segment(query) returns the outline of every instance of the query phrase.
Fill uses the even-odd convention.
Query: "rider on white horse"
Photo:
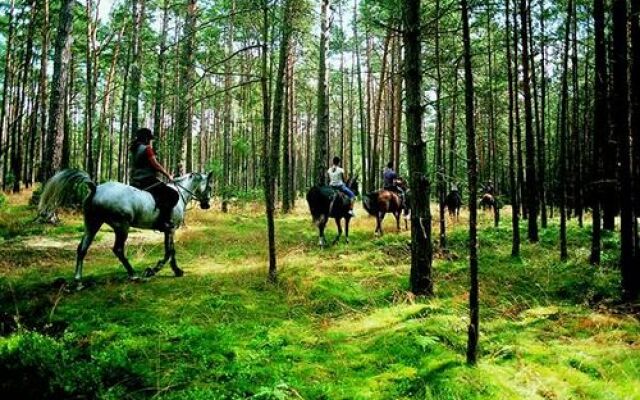
[[[146,128],[141,128],[136,133],[136,137],[130,147],[131,159],[130,184],[134,187],[149,192],[153,197],[160,214],[154,225],[154,228],[163,231],[169,231],[175,227],[171,221],[172,211],[179,199],[179,195],[177,191],[160,180],[157,175],[161,174],[173,182],[173,177],[158,161],[154,150],[151,143],[154,138],[153,132]]]

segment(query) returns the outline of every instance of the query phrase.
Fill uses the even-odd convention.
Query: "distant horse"
[[[349,212],[350,210],[350,200],[348,196],[342,192],[330,186],[314,186],[308,192],[306,197],[313,220],[319,231],[319,246],[325,246],[326,242],[324,231],[327,223],[330,218],[334,219],[336,223],[338,231],[338,236],[334,239],[333,244],[338,242],[342,234],[342,229],[341,220],[345,219],[345,232],[346,242],[349,243],[349,222],[352,217]],[[358,180],[357,176],[346,181],[346,186],[353,191],[356,196],[359,195]]]
[[[456,217],[456,220],[459,220],[459,216],[460,210],[462,206],[462,198],[458,189],[450,191],[445,200],[445,205],[448,211],[450,217]]]
[[[487,208],[491,209],[490,210],[495,212],[497,209],[497,201],[495,197],[491,194],[489,193],[485,193],[481,198],[479,204],[479,205],[483,211]]]
[[[376,216],[376,224],[375,235],[383,235],[382,224],[386,213],[392,213],[396,220],[397,231],[401,232],[400,221],[400,217],[403,213],[405,217],[405,229],[409,229],[407,220],[410,212],[410,208],[408,198],[408,189],[405,184],[404,180],[398,179],[395,183],[405,192],[404,196],[400,196],[398,192],[390,190],[379,190],[366,194],[363,198],[363,204],[366,211],[372,216]]]
[[[155,205],[155,201],[150,193],[118,182],[109,182],[99,185],[92,181],[88,174],[81,170],[67,169],[56,173],[45,185],[38,208],[40,215],[51,215],[77,184],[86,184],[90,191],[83,204],[84,222],[85,232],[77,249],[77,256],[75,278],[79,288],[81,288],[83,261],[92,242],[100,228],[105,223],[113,228],[115,235],[114,253],[126,269],[130,279],[137,279],[131,265],[125,255],[125,245],[130,227],[151,229],[158,216],[159,212]],[[175,179],[170,185],[179,193],[180,200],[174,208],[171,219],[174,226],[178,227],[183,223],[187,205],[193,200],[198,200],[202,209],[209,209],[212,190],[211,183],[212,174],[191,173]],[[174,239],[174,230],[166,231],[164,240],[165,256],[157,263],[155,268],[146,268],[144,276],[154,276],[170,259],[170,264],[176,278],[182,276],[183,272],[178,266],[175,258]]]

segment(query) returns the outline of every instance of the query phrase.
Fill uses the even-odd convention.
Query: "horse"
[[[319,231],[319,246],[324,247],[326,243],[324,231],[329,218],[333,218],[336,222],[338,233],[332,244],[336,244],[339,240],[342,234],[342,229],[341,220],[345,219],[345,233],[346,243],[349,243],[349,222],[352,217],[350,213],[350,200],[346,194],[330,186],[314,186],[307,193],[306,198],[313,220]],[[348,179],[346,186],[353,191],[356,196],[359,195],[358,177]]]
[[[155,201],[150,193],[118,182],[108,182],[97,185],[86,172],[75,169],[65,169],[55,174],[45,185],[39,202],[38,211],[41,216],[52,215],[56,209],[78,184],[86,184],[89,192],[83,203],[84,227],[84,234],[77,248],[77,256],[74,276],[78,289],[82,288],[83,261],[91,244],[100,228],[105,223],[114,229],[115,241],[112,251],[124,266],[130,280],[138,279],[125,254],[125,244],[131,227],[151,229],[158,216],[159,212],[155,205]],[[171,220],[176,228],[183,224],[187,205],[193,200],[198,200],[202,209],[209,209],[212,192],[211,182],[213,174],[190,173],[175,179],[170,185],[179,193],[179,200],[172,213]],[[178,267],[175,257],[174,228],[164,233],[164,257],[152,268],[146,268],[143,277],[152,277],[169,261],[175,277],[181,277],[185,273]]]
[[[408,198],[408,191],[405,182],[399,178],[396,183],[405,192],[404,199],[395,191],[383,189],[366,194],[363,198],[363,204],[366,211],[372,216],[376,216],[376,227],[374,235],[383,235],[382,224],[386,213],[392,213],[396,220],[397,231],[401,232],[400,221],[400,217],[403,213],[405,217],[405,229],[409,229],[407,220],[410,212],[410,208]]]
[[[483,211],[486,210],[487,207],[491,209],[495,212],[497,208],[497,201],[495,197],[491,194],[489,193],[485,193],[481,198],[479,204]]]
[[[445,199],[445,205],[448,211],[450,217],[456,217],[456,220],[459,220],[459,216],[460,210],[462,206],[462,198],[458,190],[451,190]]]

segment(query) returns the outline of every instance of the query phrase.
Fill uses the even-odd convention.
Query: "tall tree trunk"
[[[593,9],[595,51],[594,56],[595,61],[594,116],[593,136],[592,187],[591,191],[592,205],[592,237],[590,263],[597,265],[601,260],[601,211],[602,183],[600,182],[603,178],[602,153],[607,141],[608,131],[607,77],[605,31],[605,19],[604,0],[594,0]]]
[[[13,69],[12,63],[13,47],[15,28],[14,20],[15,6],[15,0],[11,0],[8,21],[8,30],[5,47],[5,57],[3,83],[3,87],[2,100],[0,112],[0,158],[3,162],[2,173],[2,190],[6,190],[7,178],[7,163],[9,156],[9,150],[10,146],[8,133],[11,124],[6,120],[10,120],[7,116],[7,109],[10,103],[10,97],[9,90],[13,81],[12,73]]]
[[[139,101],[141,82],[141,33],[144,22],[145,10],[145,0],[132,0],[132,13],[133,19],[131,45],[132,46],[131,57],[129,96],[130,127],[131,137],[133,137],[138,129],[139,125]]]
[[[510,6],[511,0],[505,0],[506,9],[505,13],[506,29],[506,45],[508,86],[509,98],[509,119],[508,123],[509,151],[509,174],[510,190],[512,213],[512,248],[511,253],[512,257],[518,257],[520,253],[519,211],[520,209],[517,192],[518,188],[516,180],[514,145],[514,119],[515,95],[513,71],[514,71],[510,36],[511,32],[510,19]]]
[[[63,166],[64,159],[63,154],[64,141],[65,99],[69,82],[72,34],[73,12],[74,1],[70,0],[62,0],[57,33],[55,44],[54,64],[51,85],[51,97],[49,107],[49,115],[47,139],[43,170],[43,179],[48,179]]]
[[[566,202],[567,188],[567,156],[568,120],[568,108],[569,104],[568,97],[568,62],[569,56],[571,23],[573,4],[573,0],[568,0],[565,30],[562,78],[561,101],[561,113],[559,122],[560,128],[560,154],[559,158],[560,168],[560,191],[559,195],[560,221],[560,259],[564,261],[568,258],[566,232],[567,206]]]
[[[422,87],[421,52],[421,45],[420,0],[405,0],[403,9],[405,25],[403,40],[405,49],[404,75],[406,90],[406,115],[408,158],[409,164],[409,183],[413,191],[411,198],[411,266],[410,279],[411,291],[417,295],[431,295],[433,291],[433,283],[431,278],[432,255],[431,232],[431,218],[429,204],[429,184],[427,176],[426,153],[426,144],[422,137],[422,128],[423,106],[421,102]]]
[[[436,173],[439,213],[439,246],[442,250],[446,248],[445,202],[445,184],[444,177],[445,173],[443,156],[444,148],[443,119],[442,104],[442,85],[440,41],[440,19],[441,15],[440,0],[436,0],[435,50],[436,64],[436,122],[437,126],[436,133]]]
[[[38,160],[40,160],[40,167],[37,176],[38,181],[44,181],[43,171],[44,173],[44,156],[46,153],[46,149],[48,133],[47,128],[47,109],[48,89],[48,69],[50,38],[50,21],[49,0],[42,0],[43,4],[42,8],[43,16],[41,36],[41,51],[42,55],[41,60],[39,80],[39,91],[40,107],[38,110],[39,114],[39,149]]]
[[[25,102],[26,94],[30,80],[30,76],[33,51],[33,41],[35,30],[35,24],[37,8],[35,0],[30,0],[30,20],[26,39],[23,64],[21,74],[19,78],[16,107],[14,120],[12,124],[12,140],[13,144],[11,161],[14,178],[13,183],[13,192],[16,193],[20,191],[23,177],[22,173],[23,161],[23,140],[22,123],[25,119],[24,117],[25,111]]]
[[[185,136],[191,136],[192,120],[191,116],[193,101],[193,78],[195,65],[194,62],[194,48],[197,13],[196,0],[189,0],[187,7],[182,40],[183,45],[179,64],[180,76],[180,97],[178,100],[178,107],[176,119],[177,129],[177,137],[176,156],[174,162],[174,170],[176,174],[184,174],[189,165],[185,165]]]
[[[465,88],[466,120],[467,146],[467,164],[469,187],[469,242],[470,290],[469,296],[470,312],[470,323],[468,329],[467,362],[472,365],[476,363],[479,332],[478,273],[477,234],[477,206],[476,202],[477,194],[477,166],[476,143],[474,120],[474,87],[472,69],[472,59],[467,0],[461,0],[464,50]]]
[[[613,71],[613,109],[617,111],[612,122],[614,131],[617,133],[620,159],[619,166],[620,187],[622,195],[620,197],[620,229],[621,251],[620,264],[622,275],[622,282],[623,298],[627,300],[634,300],[638,296],[640,287],[638,266],[634,263],[635,251],[635,243],[634,230],[635,220],[633,206],[633,194],[629,112],[630,108],[629,99],[628,72],[627,11],[627,0],[614,0],[612,7],[613,37],[613,57],[612,61]]]
[[[167,36],[168,32],[169,10],[169,5],[168,0],[163,0],[163,6],[162,4],[163,13],[162,24],[158,54],[156,65],[156,79],[154,95],[154,100],[153,127],[156,136],[163,138],[162,126],[163,104],[164,104],[165,90],[164,85],[166,66]],[[166,155],[166,137],[161,144],[163,148],[162,154]]]
[[[545,142],[546,132],[546,104],[547,100],[546,53],[545,24],[545,0],[540,0],[540,23],[541,35],[540,44],[541,58],[540,62],[541,78],[541,105],[539,113],[540,123],[537,142],[538,146],[538,177],[540,197],[541,215],[541,224],[542,228],[547,228],[547,215],[546,174]]]
[[[535,148],[533,126],[533,114],[531,98],[530,79],[530,68],[528,30],[528,19],[529,9],[527,0],[520,0],[521,31],[522,53],[523,81],[523,86],[525,109],[526,170],[527,182],[527,200],[528,204],[527,209],[529,215],[528,222],[528,239],[532,242],[536,242],[539,240],[537,220],[538,200],[538,188],[536,182],[535,153]]]
[[[572,56],[571,62],[572,66],[572,89],[573,95],[571,124],[574,144],[572,147],[573,151],[574,159],[573,163],[574,187],[572,192],[574,201],[573,202],[574,213],[578,218],[579,226],[583,227],[583,213],[582,198],[583,194],[582,185],[582,147],[584,143],[582,136],[583,129],[581,129],[579,119],[579,110],[580,96],[578,76],[578,48],[577,31],[578,27],[575,1],[572,10]]]
[[[360,42],[358,37],[357,20],[357,0],[354,0],[353,16],[353,30],[355,46],[357,78],[358,86],[359,122],[360,128],[360,149],[362,181],[363,188],[368,188],[369,186],[367,170],[367,132],[364,108],[364,100],[362,82],[362,77],[360,55]]]
[[[321,7],[321,18],[320,35],[319,58],[317,95],[317,104],[316,113],[317,117],[315,151],[314,185],[323,185],[325,182],[325,174],[327,167],[326,163],[328,156],[328,148],[327,143],[329,127],[328,96],[327,85],[326,54],[328,41],[329,25],[327,15],[329,8],[329,0],[322,0]]]

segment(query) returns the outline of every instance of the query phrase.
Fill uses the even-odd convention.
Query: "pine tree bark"
[[[514,91],[513,62],[510,37],[511,33],[510,18],[510,6],[511,0],[505,0],[506,42],[507,70],[509,101],[509,114],[508,127],[509,149],[509,173],[510,191],[512,214],[512,248],[511,253],[512,257],[519,257],[520,251],[519,213],[520,209],[518,201],[518,186],[516,180],[516,163],[514,151],[514,118],[515,98]]]
[[[569,105],[568,92],[568,64],[570,48],[570,41],[571,23],[573,4],[573,0],[568,0],[565,30],[562,78],[561,101],[561,112],[559,121],[560,139],[559,171],[560,179],[559,207],[560,215],[560,260],[565,261],[568,257],[566,232],[567,206],[567,155],[568,123],[568,109]]]
[[[405,0],[403,9],[405,25],[403,33],[403,40],[405,48],[404,75],[406,90],[406,119],[409,174],[409,185],[412,189],[411,202],[411,264],[410,281],[411,291],[417,295],[431,295],[433,291],[433,285],[431,273],[432,259],[431,228],[431,218],[429,204],[429,184],[427,176],[426,153],[426,144],[422,137],[422,129],[423,107],[421,103],[422,85],[421,56],[421,47],[420,0]]]
[[[538,190],[536,177],[535,158],[535,148],[533,126],[533,117],[530,81],[530,67],[528,29],[528,11],[529,9],[527,0],[520,0],[521,31],[522,55],[523,85],[525,111],[525,133],[526,149],[525,154],[527,183],[526,181],[527,192],[528,230],[528,240],[536,243],[539,239],[537,220],[538,208]]]
[[[461,0],[464,50],[465,88],[466,120],[467,150],[467,169],[469,185],[469,246],[470,288],[469,296],[470,314],[470,323],[468,329],[467,360],[468,364],[474,365],[477,360],[477,349],[479,334],[478,272],[477,235],[477,203],[476,205],[478,179],[475,130],[474,121],[474,87],[472,69],[472,58],[467,0]]]
[[[193,78],[195,65],[194,60],[194,48],[197,12],[196,0],[189,0],[187,7],[182,40],[183,47],[182,48],[179,66],[180,74],[180,95],[177,106],[178,107],[176,119],[177,130],[176,135],[176,156],[174,162],[174,168],[175,174],[184,174],[188,167],[185,157],[185,145],[191,142],[186,140],[186,136],[191,136],[192,120],[191,116],[193,103]]]
[[[74,0],[62,0],[55,44],[54,64],[51,85],[51,97],[49,107],[49,116],[47,138],[47,143],[44,160],[43,173],[44,180],[48,179],[63,166],[64,162],[63,150],[65,133],[64,135],[65,106],[71,66],[71,49]]]
[[[602,152],[607,143],[608,132],[607,75],[605,33],[605,19],[604,0],[594,0],[593,6],[595,62],[594,115],[593,137],[592,186],[591,190],[592,206],[592,236],[590,262],[595,265],[600,264],[601,258],[601,181],[603,177]]]
[[[613,90],[612,107],[616,112],[612,121],[613,129],[617,134],[619,150],[619,173],[621,194],[620,199],[620,231],[621,249],[620,264],[622,276],[622,284],[623,298],[630,301],[638,297],[640,284],[638,267],[635,263],[635,239],[634,230],[635,220],[633,206],[633,191],[629,113],[628,52],[627,29],[627,0],[614,0],[612,5],[613,39],[613,57],[612,62]]]
[[[145,8],[145,0],[132,0],[132,13],[133,19],[131,45],[132,46],[131,57],[129,92],[130,133],[132,138],[134,136],[139,127],[139,100],[141,84],[141,33],[144,22]]]
[[[325,173],[328,167],[326,164],[328,157],[328,147],[327,143],[329,131],[329,119],[328,100],[327,81],[326,54],[328,42],[329,26],[327,14],[329,10],[329,0],[322,0],[321,7],[321,16],[319,57],[316,116],[317,120],[315,144],[314,183],[314,185],[322,185],[326,182]]]

